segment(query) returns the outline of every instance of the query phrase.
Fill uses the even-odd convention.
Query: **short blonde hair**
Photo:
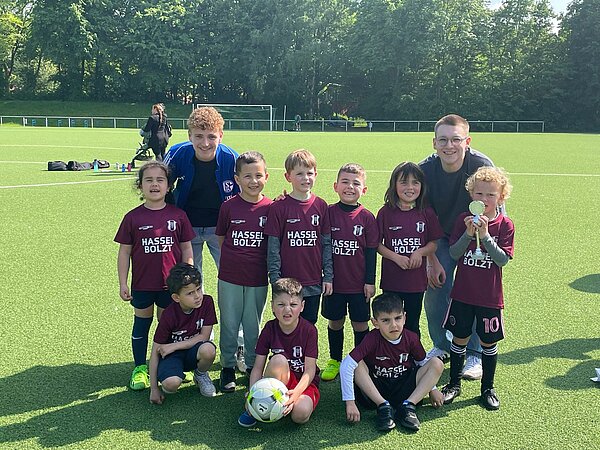
[[[465,188],[472,194],[474,189],[474,185],[476,181],[493,182],[497,183],[500,187],[500,195],[503,201],[509,198],[512,191],[512,186],[505,170],[497,167],[482,166],[475,173],[468,178],[465,184]]]
[[[187,121],[188,130],[196,129],[207,130],[215,130],[222,133],[224,125],[224,120],[221,114],[213,107],[200,107],[193,110]]]
[[[294,151],[288,155],[285,161],[285,168],[287,173],[290,173],[295,167],[299,166],[303,166],[312,169],[316,169],[317,167],[316,159],[313,154],[309,151],[304,149],[299,149]]]

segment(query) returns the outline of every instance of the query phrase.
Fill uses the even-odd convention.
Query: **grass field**
[[[119,299],[116,272],[117,245],[112,241],[122,215],[139,204],[130,173],[102,172],[46,172],[46,160],[62,160],[126,162],[133,155],[138,139],[137,130],[39,129],[0,126],[0,201],[2,211],[0,303],[2,307],[0,385],[0,448],[258,448],[262,449],[297,448],[373,449],[404,448],[600,448],[600,390],[589,379],[600,364],[600,278],[598,225],[600,218],[600,135],[475,134],[472,143],[510,173],[515,188],[507,208],[517,228],[515,258],[504,270],[507,338],[501,343],[496,385],[503,406],[495,413],[478,407],[479,382],[465,382],[462,397],[439,411],[425,405],[418,411],[423,427],[416,435],[398,431],[383,435],[374,430],[374,413],[366,412],[360,425],[346,425],[338,381],[322,385],[322,400],[309,424],[298,427],[286,420],[255,430],[242,429],[235,423],[243,402],[243,385],[234,393],[206,400],[190,384],[160,406],[149,405],[147,392],[131,392],[125,388],[132,368],[129,339],[132,320],[131,307]],[[367,168],[369,190],[363,201],[374,212],[380,207],[391,169],[402,160],[418,161],[431,152],[431,134],[352,134],[227,132],[225,142],[239,151],[254,149],[264,152],[272,174],[264,193],[273,197],[285,187],[282,168],[286,153],[303,146],[314,152],[319,163],[316,193],[330,202],[337,200],[331,187],[340,164],[354,160]],[[328,357],[325,320],[318,323],[321,338],[319,364],[323,367]],[[216,294],[216,274],[213,264],[207,263],[206,292]],[[185,140],[185,133],[177,131],[171,142]],[[219,367],[215,364],[210,376],[217,380]],[[347,328],[346,351],[350,350],[350,333]],[[424,346],[431,346],[425,331]],[[264,318],[273,317],[268,308]],[[440,384],[447,380],[447,369]]]

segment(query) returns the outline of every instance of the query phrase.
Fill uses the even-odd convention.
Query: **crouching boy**
[[[194,266],[186,263],[179,263],[172,268],[166,281],[174,303],[165,308],[155,334],[150,361],[150,382],[151,388],[150,399],[151,403],[162,404],[164,397],[163,393],[171,394],[176,392],[185,378],[184,372],[194,370],[193,378],[202,396],[211,397],[216,396],[216,390],[207,372],[216,357],[216,348],[210,337],[213,325],[217,323],[213,300],[211,296],[203,294],[201,274]]]
[[[396,427],[396,422],[409,430],[416,431],[421,427],[416,412],[416,405],[429,393],[431,403],[435,408],[443,405],[443,397],[436,387],[443,370],[443,363],[439,358],[433,358],[423,365],[426,354],[417,334],[404,328],[406,318],[401,298],[392,293],[385,293],[375,298],[372,304],[374,330],[370,331],[360,344],[342,361],[340,372],[342,391],[342,399],[346,405],[346,417],[349,422],[360,422],[360,414],[356,402],[369,409],[377,408],[377,428],[381,431],[388,431]]]

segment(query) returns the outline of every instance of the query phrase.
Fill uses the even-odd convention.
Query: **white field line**
[[[124,181],[126,180],[131,181],[136,177],[122,177],[120,178],[115,178],[99,180],[94,180],[71,182],[43,183],[37,184],[14,185],[12,186],[0,186],[0,189],[13,189],[20,188],[43,187],[57,186],[70,185],[85,184],[98,183],[102,183],[118,181]]]

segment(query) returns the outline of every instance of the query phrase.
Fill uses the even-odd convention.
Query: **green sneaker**
[[[327,364],[325,368],[321,374],[321,379],[324,381],[332,381],[338,376],[340,368],[340,362],[333,359],[330,359]]]
[[[135,367],[133,371],[131,376],[130,385],[129,385],[132,390],[143,390],[150,387],[148,368],[146,364],[144,364]]]

